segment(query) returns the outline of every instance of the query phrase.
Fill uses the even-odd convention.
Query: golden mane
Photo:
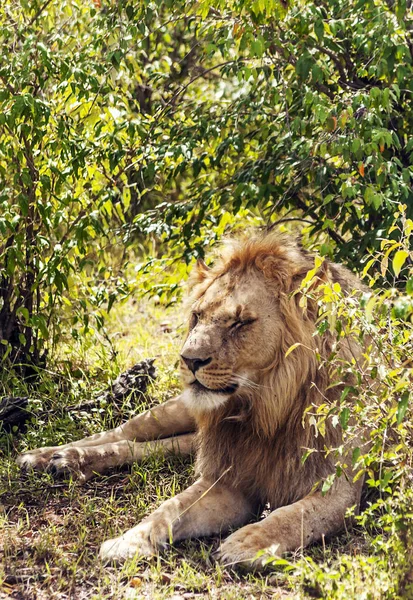
[[[233,397],[229,402],[214,412],[198,416],[199,439],[198,470],[214,480],[225,475],[233,484],[260,491],[263,500],[278,505],[291,502],[309,492],[314,482],[333,472],[333,459],[325,456],[324,447],[333,446],[341,437],[340,428],[327,425],[325,438],[318,434],[305,418],[306,409],[326,401],[334,402],[341,392],[342,386],[330,387],[330,374],[323,362],[331,353],[335,342],[332,335],[317,336],[316,327],[317,309],[304,311],[299,302],[300,294],[292,294],[308,271],[314,267],[314,255],[304,250],[294,240],[274,234],[226,242],[220,256],[211,269],[201,266],[196,269],[194,293],[199,298],[210,285],[225,274],[236,275],[257,269],[264,274],[266,282],[277,298],[282,322],[282,337],[271,364],[261,372],[258,384],[254,389]],[[338,280],[344,291],[360,285],[357,279],[343,267],[325,261],[323,275],[333,282]],[[348,359],[356,344],[349,342],[347,346],[334,349]],[[266,340],[257,340],[252,352],[260,352],[259,345]],[[308,459],[302,464],[304,449],[311,450]],[[289,486],[287,490],[281,481],[288,476]],[[294,345],[293,352],[287,352]]]
[[[285,281],[285,277],[295,276],[300,271],[310,264],[308,260],[308,254],[287,236],[277,233],[248,235],[244,233],[241,238],[230,238],[224,241],[219,249],[219,255],[211,268],[206,268],[204,263],[198,264],[191,274],[190,284],[194,285],[205,281],[209,284],[229,271],[236,273],[243,273],[252,268],[258,268],[269,278],[275,278],[280,282]]]

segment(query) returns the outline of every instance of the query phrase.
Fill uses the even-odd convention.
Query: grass
[[[25,432],[1,433],[0,492],[0,597],[32,600],[138,598],[218,598],[222,599],[261,598],[364,598],[371,600],[392,597],[392,562],[385,555],[371,554],[371,540],[363,529],[346,532],[329,543],[315,545],[304,553],[280,562],[266,575],[248,574],[226,570],[214,563],[211,555],[218,542],[217,538],[188,541],[177,545],[151,561],[129,563],[119,569],[103,567],[96,556],[101,542],[131,527],[166,499],[184,489],[193,478],[192,461],[155,455],[138,464],[97,477],[82,486],[73,481],[57,481],[47,474],[21,473],[14,462],[15,454],[29,448],[66,442],[117,424],[117,416],[110,410],[68,415],[65,406],[83,401],[101,390],[123,370],[145,357],[157,357],[158,379],[137,407],[127,400],[122,411],[125,418],[173,395],[178,389],[176,367],[179,345],[183,330],[181,312],[176,309],[166,309],[147,303],[120,306],[112,315],[106,340],[95,334],[83,339],[82,344],[60,347],[58,361],[65,366],[65,376],[57,378],[52,372],[45,373],[32,401],[33,412],[42,411],[41,417],[33,417]],[[19,380],[3,379],[4,393],[24,394]]]

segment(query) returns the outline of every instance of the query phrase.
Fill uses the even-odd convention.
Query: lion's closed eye
[[[190,316],[189,325],[189,329],[192,330],[198,323],[200,318],[200,314],[197,312],[192,312]]]
[[[255,318],[250,318],[242,320],[241,319],[234,322],[229,327],[230,331],[236,331],[253,324],[253,323],[257,321],[257,319]]]

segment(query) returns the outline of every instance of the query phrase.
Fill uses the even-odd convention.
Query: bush
[[[412,142],[408,135],[413,124],[412,83],[411,4],[336,0],[325,5],[314,3],[284,5],[273,0],[225,2],[206,0],[199,2],[100,2],[43,3],[12,0],[0,11],[0,49],[8,59],[0,67],[0,230],[4,242],[0,248],[0,323],[2,356],[18,362],[45,363],[45,352],[66,331],[78,332],[78,322],[87,328],[91,320],[100,325],[115,299],[129,292],[121,276],[127,261],[126,246],[152,241],[155,259],[166,253],[189,261],[217,238],[235,214],[249,211],[258,223],[302,219],[319,239],[323,253],[357,267],[364,252],[379,249],[383,238],[399,242],[398,231],[391,228],[398,201],[406,204],[406,218],[412,218]],[[71,316],[63,322],[60,308],[70,304]]]
[[[348,362],[338,359],[335,350],[327,360],[327,366],[333,373],[334,384],[342,387],[341,399],[338,405],[324,404],[309,408],[307,418],[323,437],[327,418],[343,430],[344,438],[339,447],[324,449],[337,457],[336,474],[324,481],[322,489],[326,493],[337,477],[365,478],[367,490],[362,513],[355,518],[365,539],[364,546],[353,558],[342,552],[333,560],[323,557],[320,564],[310,560],[294,566],[294,578],[298,575],[321,597],[347,597],[348,589],[352,589],[352,597],[395,599],[411,597],[413,593],[413,576],[412,567],[413,543],[411,522],[413,510],[412,473],[411,468],[413,457],[412,447],[413,431],[411,416],[411,400],[413,396],[413,268],[406,265],[408,257],[413,258],[410,243],[413,233],[413,221],[406,218],[405,207],[400,206],[393,228],[398,229],[399,245],[388,239],[382,240],[382,251],[375,253],[363,270],[370,279],[370,286],[374,286],[377,278],[384,276],[391,261],[393,277],[403,270],[407,283],[404,290],[393,288],[370,294],[365,293],[361,303],[354,297],[344,297],[337,283],[323,285],[319,300],[320,310],[318,330],[322,335],[333,335],[337,345],[347,343],[349,339],[355,339],[365,350],[361,359],[354,358]],[[363,583],[364,577],[377,579],[377,597]],[[347,447],[353,448],[351,456],[347,455]]]

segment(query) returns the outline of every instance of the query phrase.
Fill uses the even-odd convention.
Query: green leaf
[[[352,143],[351,148],[351,149],[354,154],[358,154],[358,153],[361,148],[361,141],[359,138],[355,138]]]
[[[340,423],[344,431],[345,430],[346,430],[348,426],[348,423],[350,415],[350,411],[348,407],[345,407],[341,410],[340,415]]]
[[[392,262],[393,269],[396,276],[397,278],[409,254],[406,250],[398,250],[395,255]]]
[[[313,61],[311,57],[307,55],[302,55],[299,59],[296,64],[296,71],[299,76],[303,79],[306,80],[308,77],[311,68],[313,63]]]
[[[21,315],[23,318],[25,324],[28,324],[30,316],[29,314],[29,310],[25,307],[19,307],[16,312],[16,315],[19,316]]]
[[[264,45],[262,41],[258,38],[251,42],[251,53],[253,56],[262,57],[264,50]]]
[[[376,210],[380,207],[382,203],[382,199],[381,197],[372,186],[368,186],[365,190],[364,195],[365,200],[368,205],[372,205]]]
[[[356,463],[359,458],[361,454],[361,451],[359,447],[355,447],[352,453],[352,463],[353,465]]]
[[[327,493],[332,486],[336,478],[336,474],[335,473],[326,477],[326,478],[323,483],[321,491],[323,495]]]
[[[49,333],[46,320],[43,315],[36,315],[32,317],[32,322],[34,327],[37,327],[40,331],[42,336],[46,341],[49,337]]]
[[[316,21],[314,25],[314,30],[317,37],[320,42],[323,40],[324,34],[324,25],[322,19],[320,19]]]
[[[399,425],[403,420],[406,413],[409,401],[409,392],[407,391],[402,394],[402,395],[397,407],[397,424]]]

